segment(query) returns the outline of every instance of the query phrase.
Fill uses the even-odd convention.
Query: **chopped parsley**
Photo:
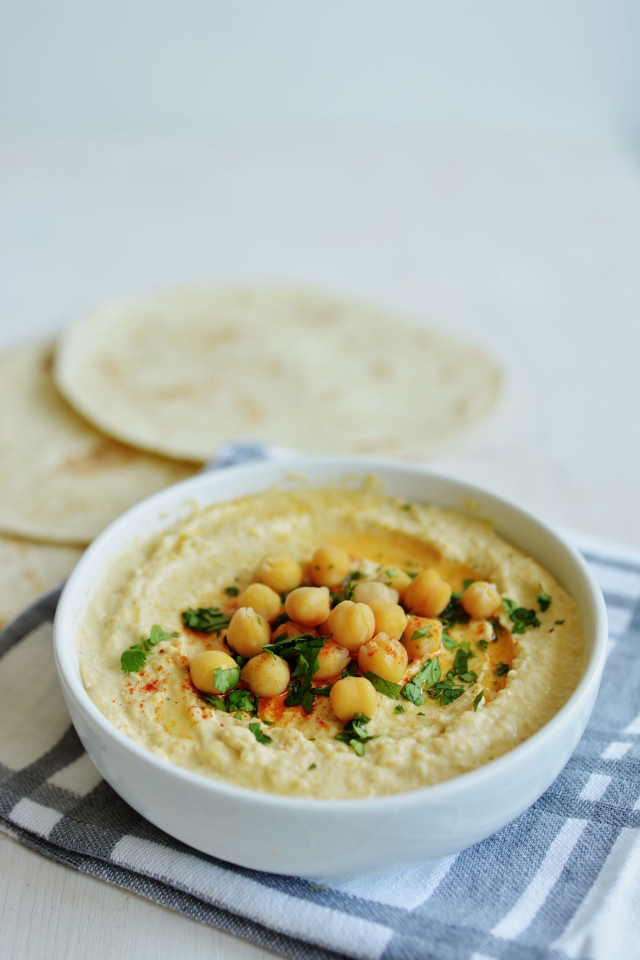
[[[552,597],[548,594],[544,592],[540,592],[536,598],[538,602],[541,612],[544,612],[548,609],[552,602]]]
[[[488,641],[485,639],[481,639],[478,641],[478,645],[481,650],[481,651],[485,651],[487,649],[488,645]]]
[[[468,673],[468,661],[473,655],[470,649],[470,644],[467,642],[460,644],[457,650],[452,669],[454,674],[459,676]]]
[[[502,602],[503,607],[508,614],[513,624],[512,631],[513,634],[524,634],[526,627],[537,628],[541,626],[534,610],[521,607],[517,607],[515,602],[505,597]]]
[[[341,590],[337,592],[330,591],[333,608],[341,602],[352,599],[354,588],[354,581],[362,580],[363,574],[361,571],[357,570],[349,574],[344,581]]]
[[[181,614],[184,626],[197,632],[206,633],[214,633],[218,634],[227,628],[231,620],[231,616],[226,615],[217,607],[210,607],[204,608],[200,607],[195,610],[191,608]]]
[[[219,694],[224,694],[238,684],[240,679],[240,667],[233,667],[228,669],[217,668],[213,672],[213,685]]]
[[[255,738],[259,743],[267,745],[273,743],[272,739],[263,733],[260,728],[260,723],[255,722],[249,724],[249,729],[253,734]]]
[[[474,578],[469,578],[471,579],[464,579],[463,582],[463,593],[472,583],[476,582]]]
[[[566,622],[565,621],[564,619],[560,620],[556,620],[555,622],[555,625],[562,625]]]
[[[226,699],[227,705],[227,711],[231,712],[235,710],[241,710],[250,713],[255,713],[257,709],[257,697],[246,690],[240,689],[235,689],[230,691]]]
[[[342,673],[342,678],[350,676],[357,676],[359,672],[359,669],[357,661],[351,660],[348,665]]]
[[[459,596],[456,596],[452,593],[451,599],[446,607],[439,616],[448,626],[456,623],[465,624],[469,622],[470,617],[466,612],[461,604]]]
[[[442,636],[442,642],[446,649],[453,650],[457,648],[458,644],[451,636],[446,629],[443,629]]]
[[[138,643],[133,645],[121,654],[121,668],[123,672],[128,673],[139,672],[145,664],[148,655],[154,646],[163,641],[177,637],[178,633],[165,631],[158,625],[154,625],[151,629],[149,638],[140,638]]]
[[[455,685],[448,680],[441,680],[427,691],[429,696],[434,699],[440,699],[441,706],[445,706],[449,704],[459,697],[464,693],[464,687]]]
[[[401,689],[401,684],[396,684],[382,678],[371,672],[366,672],[365,676],[371,683],[378,692],[392,699],[398,699]]]
[[[345,723],[343,731],[336,735],[335,739],[348,744],[358,756],[363,756],[365,751],[364,744],[369,741],[377,738],[376,734],[373,736],[368,735],[365,726],[370,722],[370,718],[361,713],[357,712],[351,720]]]
[[[308,768],[309,771],[311,771],[317,768],[317,765],[314,763],[312,763]]]
[[[499,662],[497,666],[495,671],[497,676],[501,676],[506,675],[509,671],[509,666],[503,662]]]
[[[233,597],[237,597],[240,591],[238,587],[232,585],[225,588],[225,592],[228,596]]]
[[[293,637],[283,636],[272,643],[264,646],[263,650],[278,655],[289,662],[292,667],[289,694],[285,702],[285,706],[294,706],[301,705],[307,714],[313,711],[314,693],[312,686],[312,677],[319,667],[318,654],[325,642],[325,637],[316,637],[311,634],[301,634]]]
[[[212,706],[224,712],[233,713],[236,711],[243,711],[247,713],[255,713],[257,710],[257,696],[252,695],[249,691],[242,689],[233,689],[227,695],[226,700],[219,697],[203,693],[201,696]],[[236,712],[235,717],[243,716]]]
[[[412,506],[410,503],[406,503],[401,506],[401,509],[407,511],[411,510]]]
[[[485,694],[483,689],[476,697],[473,702],[473,708],[474,712],[477,711],[478,707],[480,704]]]
[[[413,641],[425,637],[430,637],[433,625],[432,625],[414,631],[411,637],[411,641]]]
[[[405,708],[400,704],[398,704],[394,709],[394,713],[397,714],[401,714],[405,713]]]
[[[400,692],[403,697],[418,706],[422,705],[425,701],[423,690],[423,685],[428,689],[440,680],[442,673],[438,657],[436,657],[427,661],[407,684],[406,683]]]
[[[326,697],[330,696],[331,689],[331,685],[321,687],[314,687],[313,690],[314,695],[324,696]]]
[[[201,695],[205,701],[215,708],[223,712],[227,712],[227,706],[224,700],[223,700],[218,697],[204,693],[201,694]]]

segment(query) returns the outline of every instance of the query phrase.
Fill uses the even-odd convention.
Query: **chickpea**
[[[327,586],[317,587],[302,586],[292,591],[287,597],[285,603],[285,610],[292,619],[307,626],[317,626],[327,620],[329,616],[331,598]]]
[[[303,573],[301,565],[288,555],[280,553],[265,556],[255,573],[255,579],[269,587],[279,594],[293,590],[301,584],[303,577]]]
[[[360,581],[355,587],[353,593],[353,598],[356,603],[369,603],[374,600],[380,600],[391,603],[398,603],[399,595],[397,590],[386,586],[385,584],[378,581]]]
[[[396,640],[400,639],[407,624],[407,615],[400,605],[378,600],[373,600],[369,604],[371,610],[373,611],[375,620],[375,632],[387,634]]]
[[[243,657],[251,657],[261,652],[263,646],[271,640],[271,632],[269,624],[265,617],[261,616],[250,607],[240,607],[232,617],[227,632],[227,643]]]
[[[339,675],[347,666],[351,658],[349,651],[330,638],[318,652],[318,661],[319,665],[313,676],[317,680],[325,680]]]
[[[400,682],[406,669],[408,661],[408,655],[404,646],[398,641],[383,633],[379,633],[369,641],[361,646],[358,656],[358,665],[363,673],[371,672],[385,680],[395,683]]]
[[[324,546],[315,551],[310,564],[310,572],[313,583],[317,586],[333,587],[342,583],[350,570],[351,564],[348,554],[342,549],[331,546]]]
[[[254,611],[268,620],[272,620],[277,616],[281,606],[281,600],[279,594],[275,592],[272,588],[262,583],[253,583],[246,588],[238,597],[238,607],[251,607]]]
[[[407,573],[397,567],[389,565],[390,566],[383,566],[377,578],[378,581],[393,589],[397,590],[400,600],[404,595],[405,591],[412,581]]]
[[[418,659],[433,655],[441,648],[443,626],[441,620],[411,616],[404,633],[404,645],[410,659]],[[416,632],[427,631],[422,637],[415,637]]]
[[[440,614],[446,607],[450,600],[452,591],[450,585],[443,580],[434,569],[428,569],[419,574],[412,582],[405,592],[405,603],[411,611],[426,617],[434,617]]]
[[[191,679],[195,687],[202,692],[211,694],[220,693],[214,684],[214,670],[219,669],[227,670],[237,667],[236,661],[228,654],[221,650],[208,650],[197,654],[191,658],[189,665]]]
[[[288,685],[290,677],[290,670],[286,661],[282,658],[267,652],[262,652],[249,660],[242,669],[241,678],[249,687],[252,693],[262,697],[271,697],[276,696],[284,692]]]
[[[315,628],[306,626],[300,623],[290,620],[273,630],[272,634],[274,640],[280,639],[284,636],[291,637],[295,637],[304,634],[317,636],[317,631]]]
[[[330,700],[333,711],[337,718],[343,722],[351,721],[357,712],[371,718],[378,706],[378,696],[372,684],[366,678],[358,677],[347,677],[338,681],[331,687]]]
[[[486,619],[496,612],[501,605],[502,601],[501,595],[494,584],[484,581],[475,581],[469,585],[462,595],[461,603],[466,612],[474,619]]]
[[[335,641],[347,649],[352,656],[356,655],[361,645],[372,637],[375,631],[375,618],[373,612],[369,606],[363,603],[356,603],[352,601],[342,601],[331,612],[329,616],[329,625]]]

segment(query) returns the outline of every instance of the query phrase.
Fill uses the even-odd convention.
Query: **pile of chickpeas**
[[[255,581],[238,596],[238,607],[227,629],[226,640],[229,647],[248,661],[241,670],[241,680],[259,697],[272,697],[284,693],[290,683],[290,669],[286,660],[262,648],[272,640],[271,624],[282,612],[281,595],[285,593],[284,610],[291,620],[276,628],[276,637],[309,634],[328,638],[318,653],[318,667],[313,676],[314,681],[327,681],[340,676],[353,658],[364,675],[369,672],[396,685],[402,681],[409,662],[434,655],[440,648],[443,625],[438,618],[451,600],[452,588],[434,569],[426,569],[413,578],[397,567],[385,565],[377,580],[360,580],[354,586],[351,600],[343,600],[332,609],[330,589],[338,590],[353,569],[348,553],[335,546],[324,546],[315,551],[308,569],[313,585],[302,585],[305,570],[294,558],[281,554],[266,555],[255,573]],[[378,705],[378,693],[366,676],[347,676],[333,682],[329,698],[335,717],[346,723],[359,712],[371,718]],[[197,653],[189,663],[193,685],[204,693],[215,694],[214,670],[236,667],[236,661],[222,650]],[[488,619],[501,607],[501,597],[494,583],[475,581],[462,593],[461,604],[472,619]]]

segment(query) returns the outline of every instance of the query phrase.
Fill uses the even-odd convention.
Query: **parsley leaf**
[[[428,692],[429,697],[436,699],[439,698],[441,706],[446,706],[452,702],[464,693],[464,688],[461,686],[457,686],[446,680],[437,682]]]
[[[471,578],[469,579],[464,579],[463,582],[463,591],[467,591],[466,590],[472,583],[476,582],[475,579]]]
[[[314,695],[325,696],[327,697],[330,696],[331,689],[331,685],[323,687],[313,687],[313,691]]]
[[[413,679],[414,683],[424,684],[427,689],[439,680],[442,674],[438,656],[426,662],[420,670],[416,674]]]
[[[273,742],[271,738],[267,736],[262,732],[260,727],[260,723],[256,722],[249,724],[249,729],[253,734],[257,741],[262,744],[270,744]]]
[[[227,706],[224,701],[218,697],[213,696],[208,694],[202,693],[202,697],[211,705],[217,709],[226,712],[227,710]]]
[[[495,671],[498,676],[502,676],[508,673],[510,668],[506,663],[499,662],[497,666]]]
[[[555,625],[562,625],[566,622],[565,621],[564,619],[560,620],[556,620],[555,622]]]
[[[150,646],[154,646],[163,641],[174,638],[179,636],[179,634],[175,632],[168,632],[164,630],[158,625],[155,625],[151,628],[149,640],[145,642],[148,642]]]
[[[302,705],[306,713],[311,713],[313,709],[314,693],[311,685],[313,675],[319,667],[318,654],[325,642],[325,637],[316,637],[311,634],[302,634],[292,637],[284,636],[273,643],[264,646],[263,650],[278,655],[293,665],[291,673],[292,680],[285,706],[291,706]]]
[[[444,611],[443,610],[439,617],[449,625],[459,623],[469,623],[470,617],[466,612],[461,604],[460,599],[452,594],[452,597]]]
[[[405,713],[405,711],[404,707],[400,704],[398,704],[394,709],[394,713],[397,714],[401,714]]]
[[[478,707],[480,704],[484,696],[484,691],[483,689],[476,697],[473,702],[473,708],[474,712],[477,711]]]
[[[253,695],[248,691],[243,689],[235,689],[230,691],[226,699],[227,709],[230,713],[236,710],[241,710],[250,713],[255,713],[257,709],[257,697]]]
[[[517,607],[514,601],[504,597],[502,603],[504,608],[514,625],[511,632],[514,634],[524,634],[526,627],[537,628],[541,626],[534,610],[521,607]]]
[[[132,647],[121,653],[121,668],[123,672],[128,673],[139,672],[145,664],[147,655],[143,650]]]
[[[225,588],[225,592],[228,596],[233,597],[238,596],[239,592],[240,592],[238,587],[232,585]]]
[[[458,643],[453,639],[446,629],[443,629],[442,636],[442,642],[446,649],[450,650],[454,650],[458,647]]]
[[[357,570],[349,574],[343,583],[340,591],[336,592],[330,591],[333,608],[346,599],[351,601],[354,589],[354,582],[362,579],[363,575],[361,571]]]
[[[151,629],[149,638],[140,638],[139,642],[133,645],[121,654],[121,668],[125,673],[139,672],[145,664],[147,656],[155,645],[166,640],[179,636],[177,632],[168,632],[164,630],[158,625],[154,625]]]
[[[370,718],[363,714],[358,712],[354,716],[352,720],[345,723],[343,731],[336,735],[335,739],[348,744],[358,756],[364,756],[364,744],[369,741],[377,738],[377,735],[372,736],[368,735],[365,728],[366,724],[370,722]]]
[[[240,671],[239,667],[233,667],[228,669],[216,668],[213,673],[213,685],[220,694],[224,694],[239,683],[240,679]]]
[[[418,706],[422,705],[425,701],[423,690],[423,685],[430,689],[440,678],[442,673],[438,657],[427,661],[415,675],[401,690],[401,695],[406,699]]]
[[[413,632],[411,639],[413,641],[425,637],[430,637],[431,635],[432,625],[419,629]]]
[[[197,632],[206,633],[214,633],[218,634],[229,626],[231,617],[225,614],[217,607],[210,607],[204,608],[200,607],[195,610],[191,608],[181,614],[184,626]]]
[[[552,597],[548,594],[544,592],[540,592],[536,598],[538,602],[541,612],[544,612],[548,609],[552,602]]]
[[[345,669],[342,673],[342,678],[349,676],[357,676],[359,672],[359,667],[357,661],[351,660]]]
[[[468,646],[466,650],[461,644],[457,649],[452,670],[454,674],[460,676],[468,673],[468,659],[473,656]]]
[[[378,692],[392,699],[398,699],[401,689],[401,685],[386,680],[371,672],[366,672],[365,676],[372,684]]]

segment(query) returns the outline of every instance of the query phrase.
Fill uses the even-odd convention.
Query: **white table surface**
[[[485,484],[566,527],[640,547],[640,442],[640,172],[631,155],[621,145],[602,139],[541,138],[448,132],[444,134],[359,134],[224,140],[113,140],[0,142],[0,347],[55,334],[65,321],[105,298],[178,283],[224,280],[293,280],[355,295],[411,313],[446,331],[477,342],[500,359],[509,375],[505,398],[490,420],[431,461],[437,468]],[[254,960],[274,955],[46,860],[5,838],[0,838],[0,938],[11,959],[167,957]]]

